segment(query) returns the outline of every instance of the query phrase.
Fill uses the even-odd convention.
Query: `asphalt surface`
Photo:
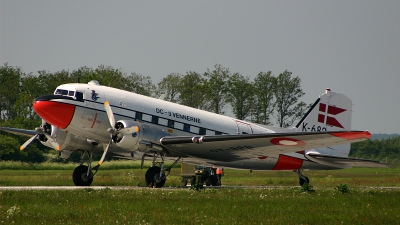
[[[149,189],[149,187],[127,186],[0,186],[0,190],[21,190],[19,191],[26,190],[72,190],[89,189],[100,190],[104,189],[119,190],[132,190],[145,189]],[[300,187],[298,186],[208,186],[204,189],[221,189],[225,188],[244,189],[280,189],[278,188],[286,189]],[[356,189],[372,189],[389,190],[393,189],[394,190],[400,190],[400,187],[369,187],[350,187]],[[190,189],[190,185],[185,187],[174,187],[152,188],[159,190],[175,190]],[[320,189],[329,189],[324,187]]]

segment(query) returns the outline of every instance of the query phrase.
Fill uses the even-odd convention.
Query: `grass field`
[[[1,191],[0,196],[0,223],[5,224],[398,224],[400,217],[400,191],[372,189],[366,190],[355,190],[345,194],[333,190],[318,190],[314,193],[300,192],[298,188],[269,189],[206,189],[200,192],[189,189],[179,189],[173,190],[161,189],[121,190],[116,191],[108,189],[95,190],[89,188],[75,191]]]
[[[146,189],[113,190],[106,188],[100,190],[88,188],[77,190],[25,190],[21,191],[5,190],[0,191],[0,224],[171,224],[398,224],[400,220],[400,189],[383,189],[378,187],[392,186],[400,187],[400,168],[374,169],[355,168],[346,170],[324,171],[305,171],[304,174],[309,177],[314,191],[306,192],[298,186],[298,178],[293,172],[279,171],[254,171],[225,169],[225,175],[222,181],[223,185],[244,186],[283,186],[282,188],[230,189],[204,189],[200,191],[193,189]],[[29,165],[15,164],[11,167],[0,161],[0,186],[72,186],[71,172],[76,165]],[[124,161],[121,165],[104,164],[95,178],[92,185],[101,186],[144,186],[144,174],[146,169],[141,170],[137,164],[122,165]],[[172,169],[165,186],[181,186],[179,167]],[[347,192],[341,191],[335,187],[342,184],[349,188]]]

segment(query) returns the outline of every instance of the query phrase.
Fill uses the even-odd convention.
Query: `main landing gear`
[[[146,172],[145,177],[146,186],[151,187],[159,188],[163,187],[166,181],[166,177],[170,174],[171,168],[182,158],[180,157],[176,160],[168,167],[164,169],[165,154],[160,152],[153,154],[153,158],[152,165]],[[92,167],[92,159],[93,151],[82,151],[80,162],[79,166],[74,169],[72,176],[73,181],[76,186],[89,186],[92,184],[94,175],[98,173],[98,168],[100,167],[101,163],[100,163],[94,167]],[[143,168],[143,164],[144,158],[147,154],[143,154],[141,168]],[[86,161],[87,166],[82,164]]]
[[[100,165],[98,165],[92,168],[91,166],[92,160],[93,151],[82,151],[81,158],[79,165],[79,166],[74,169],[72,176],[73,181],[76,186],[90,186],[93,181],[94,174],[95,175],[98,171],[98,169]],[[84,165],[83,166],[85,156],[87,156],[87,162],[88,166]],[[94,173],[92,172],[95,171]]]
[[[299,182],[300,186],[304,186],[302,185],[306,184],[308,185],[309,184],[309,180],[308,177],[305,176],[301,174],[301,173],[300,169],[296,169],[298,170],[294,170],[294,171],[297,175],[299,178]]]
[[[154,153],[153,157],[152,166],[146,171],[145,178],[146,185],[149,187],[159,188],[163,187],[166,181],[166,178],[170,173],[171,168],[181,159],[180,157],[171,165],[167,168],[164,168],[164,166],[165,154],[158,152],[160,153]],[[143,163],[145,154],[144,156],[143,154],[142,161],[142,166],[143,168]],[[155,165],[160,165],[158,166]]]

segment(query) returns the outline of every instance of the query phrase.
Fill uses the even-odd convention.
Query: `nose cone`
[[[49,101],[34,101],[33,105],[34,109],[39,116],[47,122],[53,125],[62,129],[66,128],[70,123],[73,117],[75,110],[75,106],[73,105],[59,102]]]

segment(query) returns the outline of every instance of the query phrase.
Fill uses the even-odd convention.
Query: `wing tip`
[[[366,139],[370,139],[372,135],[371,134],[369,131],[345,131],[347,132],[331,133],[332,136],[338,137],[349,140],[360,139],[364,138]]]

